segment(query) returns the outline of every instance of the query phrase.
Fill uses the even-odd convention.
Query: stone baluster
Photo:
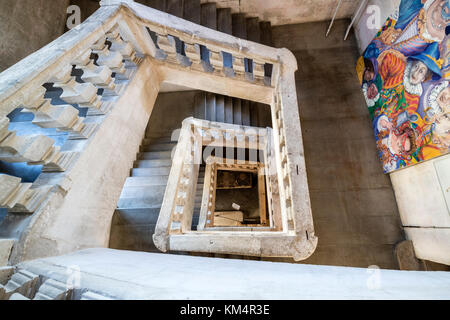
[[[191,68],[195,70],[199,70],[203,71],[201,56],[200,45],[193,43],[189,43],[185,42],[185,53],[188,58],[191,62]]]
[[[157,44],[160,49],[167,55],[166,60],[169,62],[178,64],[176,46],[176,42],[173,36],[156,33],[157,39]]]
[[[73,61],[76,67],[83,70],[83,74],[80,78],[85,82],[91,83],[98,88],[104,89],[102,96],[116,96],[120,94],[120,86],[116,86],[115,80],[112,76],[112,71],[107,65],[97,66],[95,65],[93,60],[90,57],[93,50],[89,49]]]
[[[18,136],[15,131],[8,131],[9,121],[8,117],[0,118],[0,160],[11,162],[26,162],[31,165],[44,165],[42,170],[46,172],[57,171],[64,171],[71,163],[77,153],[71,152],[60,152],[60,148],[53,146],[54,140],[46,136],[40,135]]]
[[[84,118],[78,116],[79,112],[77,109],[70,105],[59,105],[55,106],[51,104],[51,99],[46,99],[44,98],[46,90],[43,86],[36,88],[35,92],[29,100],[23,104],[24,110],[32,112],[35,116],[31,123],[43,128],[55,128],[61,131],[66,131],[70,133],[68,139],[87,139],[93,132],[97,125],[94,123],[87,124],[83,122]]]
[[[95,43],[91,46],[92,52],[98,55],[97,64],[101,66],[106,66],[110,68],[115,74],[116,80],[128,80],[133,70],[131,68],[126,69],[123,61],[124,59],[120,52],[116,51],[110,51],[106,42],[106,36],[101,38]]]
[[[119,52],[123,57],[125,61],[126,66],[134,67],[135,65],[139,65],[142,60],[142,58],[137,57],[136,52],[133,47],[130,43],[125,41],[121,38],[118,26],[116,26],[106,33],[107,40],[111,42],[112,46],[108,49],[113,52]]]
[[[254,58],[253,63],[253,73],[254,79],[255,81],[264,83],[265,75],[265,64],[263,61],[255,60]]]
[[[50,78],[49,81],[54,83],[54,87],[59,87],[63,89],[63,92],[60,97],[61,99],[70,104],[77,104],[81,107],[85,107],[96,110],[100,112],[102,105],[100,98],[97,94],[97,88],[93,84],[89,83],[77,83],[75,77],[71,76],[72,65],[68,65]]]
[[[244,57],[240,56],[235,56],[234,54],[233,59],[233,70],[237,78],[245,78],[245,64]]]
[[[215,72],[218,73],[222,73],[223,71],[224,66],[223,59],[223,55],[221,51],[218,52],[210,50],[209,53],[209,57],[210,63],[213,67]]]
[[[11,176],[4,174],[0,174],[0,207],[5,208],[12,212],[24,212],[31,213],[35,211],[46,197],[52,186],[44,186],[37,188],[31,188],[33,183],[21,183],[21,178]]]

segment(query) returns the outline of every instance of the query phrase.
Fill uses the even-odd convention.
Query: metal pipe
[[[351,29],[351,28],[356,20],[360,14],[360,12],[363,7],[366,8],[367,4],[368,4],[368,0],[361,0],[361,1],[357,10],[354,16],[353,17],[351,22],[346,31],[346,33],[344,37],[344,41],[346,40]]]
[[[335,19],[337,13],[342,2],[342,0],[339,0],[338,4],[336,8],[330,24],[326,34],[326,38],[327,37],[331,29]]]

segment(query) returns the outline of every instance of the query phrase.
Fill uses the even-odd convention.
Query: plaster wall
[[[66,14],[66,10],[69,4],[69,0],[60,0],[56,1],[42,0],[0,0],[0,72],[6,69],[35,51],[62,35],[64,31]]]

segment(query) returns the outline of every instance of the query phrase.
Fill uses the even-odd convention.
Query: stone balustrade
[[[302,144],[294,75],[297,68],[296,60],[288,50],[268,47],[203,27],[131,1],[102,0],[100,8],[82,24],[4,72],[0,74],[0,160],[10,162],[25,162],[29,165],[43,165],[43,171],[31,186],[5,177],[0,182],[2,194],[0,205],[15,211],[33,213],[37,217],[30,222],[29,230],[41,230],[42,238],[55,240],[55,254],[64,253],[80,246],[67,237],[86,227],[99,228],[98,222],[109,218],[103,209],[110,205],[112,215],[119,196],[112,191],[120,188],[122,182],[118,177],[104,195],[95,191],[84,193],[87,184],[101,187],[111,170],[100,165],[107,163],[121,168],[128,155],[120,155],[118,160],[107,158],[117,148],[138,147],[160,86],[165,82],[271,105],[273,130],[264,129],[263,139],[256,128],[207,123],[194,119],[185,120],[175,155],[154,238],[155,245],[162,251],[173,250],[245,254],[265,256],[292,256],[297,260],[306,259],[314,250],[317,242],[312,221]],[[222,146],[264,150],[270,168],[268,192],[271,198],[272,211],[279,210],[271,223],[271,230],[252,233],[208,231],[203,233],[190,230],[194,197],[190,196],[195,188],[202,147],[206,144],[212,148]],[[55,141],[44,134],[34,135],[21,134],[9,130],[8,114],[19,108],[34,114],[33,125],[69,133],[63,146],[55,146]],[[66,235],[44,234],[58,229],[47,230],[49,213],[61,216],[56,225],[69,218],[72,222]],[[21,247],[12,251],[15,261],[31,257],[31,246],[39,246],[38,242],[26,242],[29,231],[20,241]],[[83,240],[91,246],[103,246],[108,240],[86,233]],[[69,213],[72,206],[81,206],[76,194],[84,194],[86,203],[93,204],[77,211],[78,220]],[[51,212],[40,210],[41,198],[50,201]],[[124,139],[122,131],[130,129],[134,133]],[[134,83],[131,91],[127,90],[139,74],[139,83]],[[128,168],[120,172],[119,176],[128,174]],[[99,232],[108,235],[107,229]],[[103,224],[106,229],[110,222]]]

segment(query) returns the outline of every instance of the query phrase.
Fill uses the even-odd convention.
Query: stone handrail
[[[297,66],[296,58],[287,49],[276,49],[241,39],[197,25],[128,0],[101,0],[101,8],[80,25],[0,74],[0,160],[11,162],[26,162],[30,165],[43,165],[43,172],[32,185],[22,184],[12,177],[0,178],[1,206],[13,211],[35,213],[26,232],[18,235],[21,243],[13,249],[14,260],[32,257],[31,248],[40,244],[29,241],[29,237],[37,237],[33,232],[48,225],[48,211],[63,210],[66,201],[76,203],[76,195],[66,200],[72,187],[83,190],[83,170],[88,171],[97,162],[89,153],[99,153],[97,145],[105,145],[105,140],[122,132],[108,133],[113,123],[120,124],[120,112],[132,112],[123,97],[127,95],[127,86],[137,77],[131,95],[142,94],[145,86],[151,99],[140,98],[141,114],[149,116],[146,103],[154,102],[161,83],[166,81],[198,89],[269,104],[271,105],[273,128],[273,162],[277,168],[279,200],[284,217],[279,246],[297,259],[304,259],[314,251],[317,241],[314,234],[304,160],[294,76]],[[18,135],[9,129],[8,115],[17,108],[34,114],[33,124],[43,128],[53,128],[66,133],[71,142],[61,147],[55,145],[52,139],[44,135]],[[155,241],[161,250],[181,248],[180,243],[190,240],[191,234],[171,234],[170,249],[167,243],[169,230],[158,229],[165,242]],[[168,207],[176,204],[165,198],[171,192],[191,192],[179,189],[179,180],[169,181],[163,206]],[[67,104],[56,104],[49,96],[50,88],[63,91],[58,98]],[[64,240],[60,246],[55,244],[54,255],[75,248]],[[185,172],[190,180],[196,180],[197,168],[192,166]],[[178,179],[183,172],[182,165],[175,163],[172,169]],[[174,207],[169,207],[169,217],[159,217],[168,227]],[[145,130],[145,117],[133,119],[141,124],[135,130]],[[105,198],[112,202],[119,196],[117,192]],[[184,203],[185,210],[190,210],[193,205],[190,200]],[[190,225],[190,220],[180,220],[180,227]],[[94,238],[89,245],[105,245]],[[132,140],[138,146],[141,137],[137,134]],[[87,109],[86,118],[79,115],[80,109]],[[271,74],[266,73],[265,65],[272,65]],[[280,255],[276,249],[264,255]],[[103,177],[97,177],[93,184],[102,182]]]

